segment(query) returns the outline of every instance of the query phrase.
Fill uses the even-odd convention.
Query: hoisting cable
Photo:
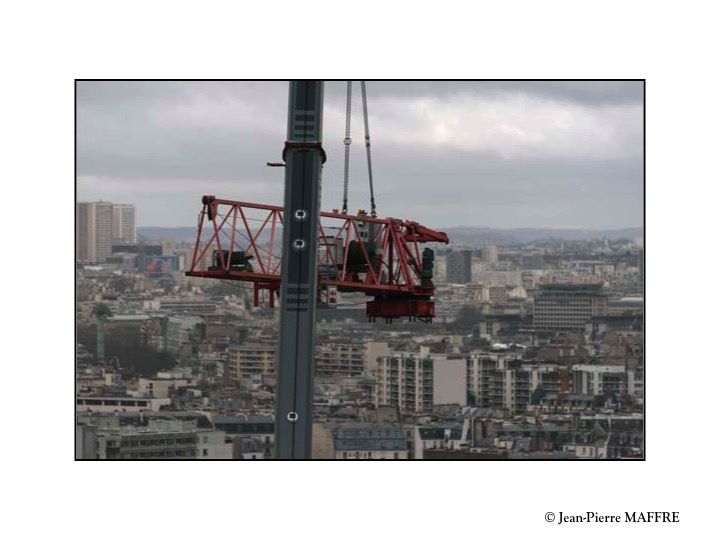
[[[371,159],[371,147],[369,131],[369,127],[367,105],[366,88],[365,81],[361,81],[361,89],[364,120],[365,136],[365,142],[367,158],[369,180],[371,211],[371,217],[377,217],[374,194],[372,168]],[[347,185],[347,157],[346,159],[346,187]],[[348,146],[346,146],[346,157],[347,153]]]
[[[347,85],[346,120],[344,144],[345,146],[344,174],[343,201],[342,210],[342,214],[347,214],[348,208],[349,169],[350,151],[351,139],[350,135],[351,131],[351,113],[352,91],[352,81],[348,80]]]

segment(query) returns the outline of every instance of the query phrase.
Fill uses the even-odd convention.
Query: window
[[[203,456],[208,456],[208,451],[207,449],[203,449]]]

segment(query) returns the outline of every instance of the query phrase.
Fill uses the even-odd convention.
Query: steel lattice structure
[[[335,212],[321,212],[318,239],[318,275],[319,293],[325,303],[334,303],[334,291],[363,293],[373,298],[367,304],[367,314],[370,319],[383,318],[387,320],[403,317],[427,321],[434,317],[433,251],[427,247],[421,251],[420,244],[432,242],[449,243],[446,234],[423,226],[413,221],[390,218],[375,218],[360,210],[356,216]],[[188,276],[253,282],[254,305],[259,305],[262,291],[269,291],[269,305],[274,307],[274,298],[280,288],[282,260],[280,240],[283,217],[283,207],[229,200],[207,195],[202,198],[203,207],[198,219],[198,231]]]

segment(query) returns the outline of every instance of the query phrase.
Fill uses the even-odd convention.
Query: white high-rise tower
[[[137,241],[136,234],[135,207],[130,204],[113,204],[112,239],[113,243],[134,243]]]
[[[98,201],[98,202],[77,203],[76,210],[76,260],[81,262],[92,263],[104,262],[107,257],[111,255],[112,247],[113,205],[109,202]]]

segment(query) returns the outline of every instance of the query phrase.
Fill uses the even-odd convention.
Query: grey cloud
[[[496,96],[506,94],[521,94],[561,101],[569,101],[588,105],[642,103],[643,95],[643,83],[639,81],[421,81],[413,82],[391,81],[373,81],[368,83],[368,95],[374,97],[401,97],[426,96],[449,98],[458,95],[473,95]],[[328,95],[345,97],[345,81],[334,81],[326,85]],[[359,96],[359,84],[356,83],[354,87]]]
[[[282,169],[267,169],[265,161],[279,161],[284,138],[287,97],[287,82],[82,82],[78,84],[78,129],[77,134],[78,194],[81,199],[103,198],[136,203],[141,225],[193,225],[201,193],[278,203],[282,196]],[[540,226],[567,226],[609,228],[641,225],[643,202],[641,138],[629,128],[627,141],[638,149],[626,155],[602,158],[576,154],[560,155],[501,156],[488,151],[405,143],[384,133],[373,132],[376,186],[381,213],[416,219],[437,226],[468,225],[507,227]],[[642,114],[642,83],[601,82],[545,83],[513,82],[369,82],[368,87],[371,113],[374,101],[423,97],[451,101],[454,96],[489,96],[499,101],[518,94],[592,112],[602,119],[604,107],[628,107],[629,115]],[[323,207],[332,208],[340,205],[342,166],[342,122],[327,121],[324,138],[329,160],[323,172]],[[355,115],[352,162],[351,207],[367,207],[367,182],[359,116]],[[344,107],[344,83],[339,81],[326,84],[326,110],[336,112]]]

